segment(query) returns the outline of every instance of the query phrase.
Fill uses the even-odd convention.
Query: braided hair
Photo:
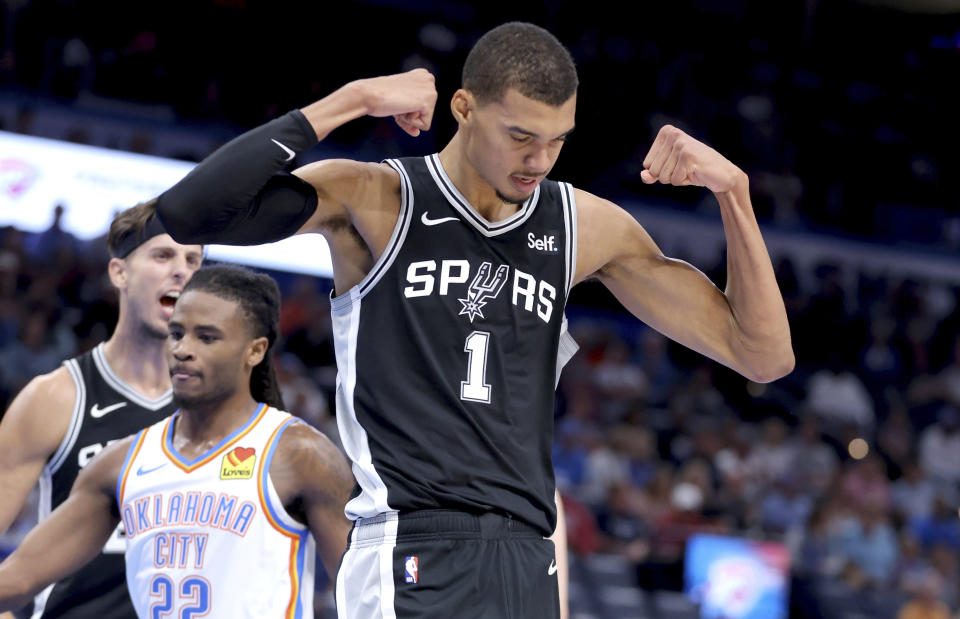
[[[253,398],[281,410],[285,409],[272,361],[272,350],[278,336],[278,327],[281,296],[278,286],[270,276],[241,267],[219,265],[202,268],[196,271],[182,291],[196,290],[206,292],[226,300],[237,303],[254,337],[267,337],[268,347],[263,359],[252,371],[250,379],[250,390]]]

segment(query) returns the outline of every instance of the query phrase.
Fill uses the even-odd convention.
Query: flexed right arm
[[[283,171],[296,154],[310,149],[337,127],[365,115],[380,117],[393,116],[404,131],[415,136],[422,130],[429,129],[437,96],[433,76],[425,70],[418,69],[402,74],[354,81],[318,101],[247,132],[214,152],[157,200],[157,213],[168,232],[180,243],[216,243],[250,245],[276,241],[301,231],[316,228],[316,222],[328,219],[349,200],[350,194],[362,189],[363,173],[351,175],[354,162],[328,166],[303,178]]]

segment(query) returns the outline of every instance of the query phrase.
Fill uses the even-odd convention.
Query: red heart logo
[[[246,448],[238,447],[233,450],[233,454],[234,454],[238,462],[242,463],[251,457],[255,454],[255,448]]]

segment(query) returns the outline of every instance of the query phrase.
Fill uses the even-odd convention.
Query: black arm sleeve
[[[317,193],[310,184],[282,170],[293,158],[294,154],[306,151],[317,143],[316,134],[299,109],[288,114],[247,132],[231,141],[207,157],[180,181],[159,197],[156,206],[157,215],[167,232],[179,243],[216,243],[238,245],[255,245],[279,240],[291,236],[307,221],[317,208]]]

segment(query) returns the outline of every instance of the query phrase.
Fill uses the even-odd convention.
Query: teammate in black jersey
[[[430,128],[437,95],[433,76],[425,70],[352,82],[319,101],[251,131],[217,151],[158,200],[158,214],[178,241],[257,244],[299,233],[320,233],[329,241],[336,292],[332,305],[339,374],[337,421],[360,488],[346,512],[357,521],[337,580],[340,617],[553,617],[558,614],[556,572],[549,535],[555,523],[554,483],[550,459],[555,374],[573,348],[564,330],[563,311],[569,287],[590,277],[603,282],[634,315],[668,336],[760,383],[788,374],[794,362],[784,304],[750,202],[747,175],[718,152],[671,126],[661,128],[643,163],[643,182],[707,187],[718,199],[727,242],[728,287],[722,291],[692,265],[664,256],[637,221],[614,203],[547,178],[574,124],[578,79],[570,54],[550,33],[531,24],[508,23],[485,34],[471,51],[464,65],[462,86],[449,103],[459,130],[436,156],[372,163],[330,159],[284,174],[284,165],[341,125],[360,116],[391,117],[411,136]]]
[[[119,213],[112,222],[107,241],[111,257],[108,267],[109,278],[119,292],[119,314],[116,328],[108,340],[52,372],[33,379],[12,402],[0,425],[0,532],[9,527],[34,484],[40,482],[40,515],[42,519],[66,499],[78,472],[108,444],[163,419],[174,411],[169,374],[163,354],[168,320],[179,292],[202,261],[201,246],[176,244],[155,218],[153,206],[139,205]],[[35,601],[34,617],[136,618],[126,587],[123,558],[125,543],[117,530],[100,555],[82,571],[42,592]]]

